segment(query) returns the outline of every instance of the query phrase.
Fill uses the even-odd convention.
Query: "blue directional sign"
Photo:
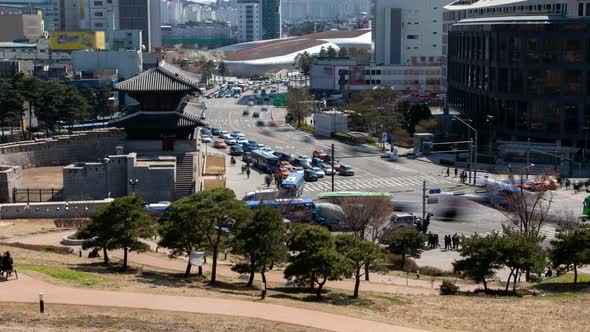
[[[430,189],[429,192],[431,194],[439,194],[441,193],[441,189],[439,188],[435,188],[437,189]]]
[[[388,140],[388,134],[385,132],[383,132],[382,135],[382,142],[387,142]]]

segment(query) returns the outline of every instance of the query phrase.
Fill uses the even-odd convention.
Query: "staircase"
[[[177,155],[176,160],[176,174],[175,193],[176,199],[188,196],[194,193],[194,181],[195,153],[184,153],[186,154]]]

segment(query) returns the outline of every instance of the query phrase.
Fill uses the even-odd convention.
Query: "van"
[[[258,190],[253,192],[249,192],[244,196],[243,201],[255,201],[272,200],[276,199],[278,196],[278,191],[271,189],[268,189],[264,190]]]
[[[414,213],[410,213],[396,212],[391,217],[389,226],[392,227],[415,227],[417,223],[417,218]]]

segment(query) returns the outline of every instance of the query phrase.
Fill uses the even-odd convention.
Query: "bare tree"
[[[393,211],[389,196],[384,195],[382,196],[360,197],[347,197],[339,200],[337,204],[341,207],[343,214],[343,221],[359,239],[367,239],[376,242],[380,236]],[[369,280],[369,268],[370,262],[366,262],[365,267],[365,280]]]

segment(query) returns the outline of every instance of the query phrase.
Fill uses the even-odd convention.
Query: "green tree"
[[[510,271],[505,290],[508,291],[511,277],[513,277],[513,291],[515,290],[519,272],[528,272],[539,273],[544,270],[546,258],[545,252],[540,245],[542,238],[530,235],[508,227],[503,226],[503,235],[499,244],[499,263],[507,267]]]
[[[358,298],[359,293],[360,281],[364,273],[361,272],[364,266],[377,259],[381,253],[379,246],[375,243],[367,240],[361,239],[351,234],[344,234],[336,236],[336,247],[338,252],[345,257],[354,268],[353,274],[355,279],[355,285],[353,295],[354,298]]]
[[[65,93],[64,86],[54,81],[47,81],[42,83],[40,97],[37,105],[34,106],[37,113],[37,118],[45,123],[45,127],[48,129],[53,129],[59,120],[61,108],[65,97]]]
[[[218,71],[220,75],[221,75],[224,80],[227,69],[224,61],[220,61],[219,65],[218,66]]]
[[[103,254],[103,259],[105,264],[109,264],[108,251],[116,248],[113,241],[112,241],[115,236],[114,231],[113,213],[112,208],[109,204],[98,209],[95,214],[91,218],[91,223],[84,226],[77,232],[77,238],[88,239],[83,243],[82,248],[85,249],[96,247],[102,248]]]
[[[314,101],[313,97],[309,95],[308,89],[290,89],[287,93],[287,111],[289,115],[292,119],[297,120],[297,127],[301,127],[302,122],[305,117],[309,116],[313,112],[314,108]]]
[[[288,252],[286,243],[287,239],[283,222],[283,217],[275,208],[268,206],[262,206],[255,212],[253,217],[241,221],[235,228],[235,235],[231,242],[232,250],[235,254],[242,255],[245,259],[245,263],[235,265],[232,270],[242,273],[250,273],[247,286],[252,286],[255,272],[259,272],[262,278],[262,282],[266,284],[266,277],[265,273],[271,265],[284,261],[287,258]]]
[[[320,58],[324,58],[328,56],[328,54],[326,48],[323,46],[322,46],[318,55]]]
[[[348,57],[348,53],[346,48],[345,47],[341,47],[339,51],[338,52],[338,57]]]
[[[42,82],[38,78],[30,76],[26,76],[22,73],[18,73],[13,79],[13,84],[15,91],[24,98],[28,105],[29,120],[28,127],[29,131],[32,132],[32,126],[33,112],[34,106],[38,104],[40,97]]]
[[[191,251],[202,249],[207,245],[205,236],[197,226],[200,216],[200,212],[192,202],[190,197],[185,197],[169,205],[170,207],[160,220],[160,225],[158,229],[160,236],[159,246],[172,249],[171,254],[175,256],[185,255],[190,256]],[[187,279],[190,275],[192,265],[189,258],[184,276]],[[202,275],[202,267],[199,266],[199,275]]]
[[[0,121],[2,124],[2,141],[6,140],[5,139],[4,130],[5,123],[10,123],[9,119],[22,119],[24,99],[20,93],[14,91],[11,83],[4,81],[0,81]]]
[[[563,265],[567,267],[573,267],[574,273],[574,285],[577,285],[578,272],[578,268],[584,265],[590,264],[590,225],[582,224],[575,227],[567,229],[562,229],[556,234],[556,239],[551,241],[552,248],[549,255],[552,262],[555,266]]]
[[[390,252],[402,256],[402,260],[400,268],[404,267],[406,256],[411,256],[417,258],[419,258],[422,252],[425,248],[426,236],[413,227],[394,227],[386,229],[382,237],[381,243],[387,245]]]
[[[499,248],[501,239],[497,233],[493,233],[483,237],[476,235],[469,237],[462,236],[459,252],[463,258],[453,262],[454,271],[478,283],[482,282],[484,286],[484,290],[487,290],[487,284],[486,279],[492,278],[495,273],[494,270],[500,268],[500,252]]]
[[[195,229],[202,234],[212,254],[212,267],[210,283],[215,284],[216,278],[218,254],[230,229],[239,222],[251,218],[251,210],[244,205],[242,201],[236,199],[235,194],[232,190],[224,188],[225,189],[218,189],[202,191],[194,194],[188,198],[187,203],[189,202],[198,213],[195,219]]]
[[[432,118],[431,112],[428,106],[424,103],[415,103],[410,106],[404,114],[406,122],[406,129],[412,134],[415,132],[416,126],[420,121],[425,120]]]
[[[96,91],[96,103],[94,107],[95,118],[110,116],[115,113],[115,107],[111,98],[111,90],[108,86],[104,86]]]
[[[295,57],[294,66],[299,69],[300,73],[301,73],[305,76],[306,80],[306,83],[310,72],[312,61],[313,63],[313,58],[307,51],[303,51],[305,52],[300,53]]]
[[[207,60],[203,55],[198,61],[198,65],[201,73],[208,83],[208,81],[212,74],[215,67],[213,60]]]
[[[64,95],[58,112],[58,116],[59,120],[65,123],[70,125],[79,122],[88,116],[89,110],[90,109],[87,100],[81,95],[76,87],[72,86],[62,86]]]
[[[298,253],[284,271],[285,278],[289,279],[294,277],[299,281],[303,283],[307,283],[313,288],[317,282],[316,296],[321,300],[321,291],[327,280],[338,280],[343,276],[350,276],[352,271],[352,266],[336,251],[334,238],[328,230],[317,225],[299,224],[293,227],[289,243],[289,250]]]
[[[326,56],[330,58],[335,58],[337,56],[337,52],[335,48],[330,45],[330,46],[327,47],[326,52]]]

